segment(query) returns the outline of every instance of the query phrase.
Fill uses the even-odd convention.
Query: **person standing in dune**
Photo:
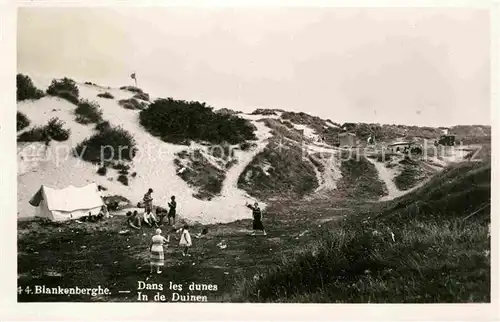
[[[262,215],[261,210],[257,202],[255,202],[253,206],[247,203],[246,202],[246,206],[252,210],[253,218],[253,231],[252,235],[255,235],[257,230],[262,232],[265,237],[267,234],[264,228],[262,221]]]
[[[175,196],[173,196],[172,195],[171,200],[168,204],[169,208],[168,215],[167,214],[169,225],[172,225],[171,222],[171,217],[173,221],[173,226],[174,224],[175,226],[176,209],[177,203],[176,205]]]
[[[149,188],[147,193],[145,194],[143,198],[145,210],[145,213],[149,213],[153,211],[153,200],[152,196],[153,190],[152,188]]]
[[[189,249],[192,245],[192,242],[191,237],[189,231],[189,226],[186,224],[185,224],[182,230],[179,246],[184,247],[183,252],[183,256],[191,256],[191,254],[189,254]]]
[[[167,235],[167,239],[160,234],[162,233],[161,229],[156,229],[156,233],[152,238],[150,246],[151,257],[150,266],[150,274],[154,273],[153,272],[153,268],[156,267],[157,275],[162,273],[161,269],[164,265],[164,248],[163,246],[167,247],[170,239],[170,235]]]

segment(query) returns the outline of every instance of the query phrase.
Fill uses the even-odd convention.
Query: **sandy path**
[[[409,191],[402,191],[397,188],[393,180],[396,174],[396,171],[389,169],[385,167],[384,163],[378,162],[368,157],[366,159],[375,166],[378,173],[379,179],[384,182],[387,188],[388,194],[380,199],[383,200],[391,200],[400,196],[408,192]]]
[[[237,164],[233,166],[227,171],[225,180],[224,180],[221,194],[225,197],[235,197],[236,195],[241,196],[241,192],[246,198],[250,198],[246,193],[241,190],[237,188],[238,179],[240,175],[257,154],[258,154],[264,150],[268,143],[268,139],[272,136],[269,128],[265,126],[262,122],[253,122],[257,129],[256,133],[258,140],[257,147],[253,148],[251,153],[246,152],[238,150],[235,151],[235,156],[238,160]]]

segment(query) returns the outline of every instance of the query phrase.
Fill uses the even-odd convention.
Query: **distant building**
[[[343,133],[339,133],[338,136],[339,142],[341,147],[342,147],[346,146],[351,147],[356,145],[356,135],[353,133],[345,132]]]
[[[387,150],[394,153],[401,152],[403,152],[409,148],[414,143],[405,141],[401,141],[399,142],[395,142],[391,144],[387,145]]]
[[[442,131],[442,135],[448,135],[449,129],[449,128],[444,127],[440,127],[438,128]]]

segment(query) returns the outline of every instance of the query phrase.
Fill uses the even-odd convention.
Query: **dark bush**
[[[107,173],[107,169],[104,165],[103,167],[100,167],[97,171],[98,174],[102,176],[105,176]]]
[[[122,163],[117,163],[112,165],[112,168],[116,170],[129,170],[130,168],[130,166],[126,164]]]
[[[86,81],[84,84],[87,85],[97,86],[97,84],[94,84],[96,83]]]
[[[102,112],[97,102],[85,100],[81,100],[78,104],[78,106],[75,110],[75,114],[77,115],[76,121],[81,124],[98,123],[102,120]]]
[[[255,128],[250,122],[237,116],[214,113],[212,108],[203,103],[191,101],[191,102],[169,98],[167,99],[159,99],[150,105],[149,108],[140,112],[140,122],[143,127],[152,134],[156,136],[161,137],[164,141],[177,143],[191,140],[198,141],[204,141],[218,144],[226,142],[232,144],[238,144],[248,140],[252,140],[256,139],[254,132]]]
[[[61,80],[53,80],[51,84],[47,90],[47,94],[63,98],[76,105],[78,104],[79,90],[75,82],[68,78],[64,78]]]
[[[134,95],[133,98],[142,100],[147,101],[149,101],[149,94],[145,93],[138,93]]]
[[[19,131],[29,126],[30,122],[26,115],[20,112],[17,112],[16,119],[16,127],[17,131]]]
[[[134,86],[124,86],[120,87],[121,90],[125,90],[136,93],[143,93],[142,89],[139,88]]]
[[[270,109],[256,109],[250,114],[255,115],[277,115],[276,110]]]
[[[131,175],[131,177],[135,178],[137,176],[137,172],[133,172]]]
[[[75,149],[77,154],[84,160],[89,162],[96,163],[101,162],[101,148],[102,150],[102,156],[105,160],[110,161],[114,160],[119,161],[131,161],[137,152],[136,147],[136,143],[132,135],[121,127],[104,127],[102,130],[81,142]]]
[[[128,177],[125,175],[121,174],[117,179],[117,181],[121,182],[123,185],[128,186]]]
[[[64,122],[61,120],[57,118],[51,118],[46,126],[46,130],[49,137],[54,140],[59,141],[64,141],[68,139],[70,135],[70,129],[65,129],[63,128]]]
[[[95,127],[96,130],[99,131],[103,131],[107,129],[111,128],[111,126],[109,122],[107,121],[102,121],[98,123],[97,123]]]
[[[47,137],[45,127],[34,127],[28,131],[24,132],[18,136],[18,141],[21,142],[41,142],[45,141]]]
[[[103,98],[114,99],[114,97],[111,93],[107,92],[103,92],[105,93],[101,93],[97,94],[97,96]]]
[[[248,142],[244,142],[240,144],[240,148],[242,151],[246,151],[250,149],[252,145]]]
[[[36,88],[33,83],[30,77],[18,73],[16,78],[17,84],[17,101],[21,101],[31,99],[35,100],[41,98],[45,96],[44,92]]]
[[[47,125],[43,127],[35,127],[30,130],[23,133],[18,137],[18,141],[25,142],[41,142],[52,139],[58,141],[64,141],[68,139],[70,135],[70,129],[63,129],[64,122],[57,118],[53,118],[49,120]]]
[[[123,99],[119,101],[119,105],[127,109],[136,110],[143,110],[147,105],[147,104],[143,102],[139,102],[138,100],[134,98],[129,98],[131,99]]]

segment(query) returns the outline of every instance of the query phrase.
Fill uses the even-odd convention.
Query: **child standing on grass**
[[[184,247],[183,252],[183,256],[192,256],[187,252],[189,251],[189,247],[193,246],[192,245],[191,237],[189,231],[188,232],[189,226],[186,224],[185,224],[182,231],[180,240],[179,245],[182,247]]]
[[[167,247],[169,242],[170,237],[168,234],[166,238],[161,235],[161,229],[156,229],[156,233],[153,237],[150,245],[151,259],[150,266],[151,264],[150,274],[153,273],[153,267],[156,267],[157,271],[157,274],[160,274],[162,272],[160,268],[164,266],[164,253],[163,244]]]

